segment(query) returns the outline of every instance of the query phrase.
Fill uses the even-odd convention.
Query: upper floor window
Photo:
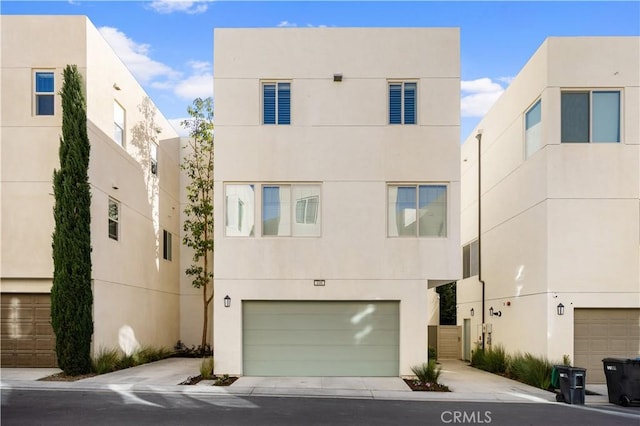
[[[166,230],[163,230],[163,259],[170,261],[172,260],[172,234]]]
[[[393,237],[411,236],[416,237],[447,237],[447,185],[402,184],[402,185],[388,185],[388,236]]]
[[[230,236],[254,236],[255,215],[254,211],[255,199],[255,192],[253,184],[229,184],[225,186],[225,235]]]
[[[109,198],[108,205],[108,235],[110,239],[119,240],[119,204],[114,198]]]
[[[263,124],[270,124],[289,125],[291,120],[291,84],[288,82],[263,83]]]
[[[39,72],[35,72],[35,115],[54,115],[54,72]]]
[[[527,159],[535,152],[540,149],[542,142],[541,106],[541,100],[538,100],[525,114],[525,155]]]
[[[478,240],[474,240],[474,241],[464,246],[463,247],[463,279],[468,278],[472,276],[478,275],[479,271]]]
[[[158,152],[158,147],[156,143],[152,142],[150,142],[150,171],[152,174],[157,176],[158,172],[158,162],[157,158]]]
[[[597,91],[565,91],[561,93],[561,142],[565,143],[578,142],[620,142],[620,91]]]
[[[389,124],[416,124],[417,108],[417,83],[413,82],[391,82],[389,85]]]
[[[262,185],[262,235],[267,236],[320,236],[320,185],[314,184],[294,184],[290,185]]]
[[[124,146],[125,138],[125,111],[121,105],[118,102],[114,101],[114,139],[119,145]]]

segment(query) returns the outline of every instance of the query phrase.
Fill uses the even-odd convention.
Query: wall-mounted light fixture
[[[115,84],[114,82],[113,87],[114,89],[118,91],[122,90],[121,89],[116,82]]]
[[[116,190],[119,189],[119,185],[115,182],[111,182],[113,183],[111,184],[112,188]]]
[[[475,313],[474,308],[471,308],[470,311],[470,316],[473,317]]]
[[[565,308],[563,304],[561,303],[557,305],[557,315],[564,315]]]
[[[492,316],[502,317],[500,316],[502,315],[501,311],[494,311],[493,307],[490,307],[489,311],[489,315]]]
[[[315,279],[314,282],[314,286],[325,286],[325,280],[321,279]]]
[[[341,73],[337,73],[333,75],[333,81],[336,82],[342,82],[342,79],[343,77]]]
[[[230,299],[229,295],[226,295],[223,300],[224,300],[224,307],[226,308],[230,307],[231,303],[231,297]]]

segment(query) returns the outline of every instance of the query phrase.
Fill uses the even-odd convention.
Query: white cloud
[[[116,28],[110,27],[101,27],[99,30],[101,34],[132,73],[141,84],[145,84],[157,78],[163,78],[174,79],[179,78],[180,74],[168,66],[152,59],[149,55],[149,45],[137,43]]]
[[[277,23],[277,27],[297,27],[297,25],[296,23],[292,23],[288,21],[284,20],[285,21],[281,21],[278,25]]]
[[[196,0],[192,1],[174,0],[153,0],[150,4],[151,8],[158,13],[165,14],[170,14],[176,12],[181,12],[189,14],[197,14],[205,12],[208,7],[207,3],[214,0]]]
[[[461,89],[462,93],[461,104],[461,115],[464,117],[480,117],[484,116],[495,102],[504,92],[504,88],[499,84],[487,77],[469,81],[461,81]]]
[[[174,93],[178,96],[185,99],[192,100],[198,97],[202,98],[211,97],[213,96],[213,81],[212,68],[210,62],[200,61],[190,61],[189,65],[192,71],[191,75],[187,78],[177,83],[174,89]]]

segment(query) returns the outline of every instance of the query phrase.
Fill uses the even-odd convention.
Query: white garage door
[[[635,358],[640,356],[640,309],[574,309],[574,366],[587,368],[586,377],[588,383],[606,383],[603,366],[602,359],[609,357],[618,358]]]
[[[244,301],[243,306],[243,363],[244,375],[254,376],[399,376],[399,303],[358,301],[341,302],[297,301]]]

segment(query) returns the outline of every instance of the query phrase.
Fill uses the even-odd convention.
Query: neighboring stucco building
[[[214,34],[214,84],[216,101],[214,358],[216,372],[238,375],[337,376],[394,376],[411,374],[410,367],[427,360],[428,288],[460,278],[459,200],[460,196],[459,129],[460,77],[459,30],[446,28],[289,28],[285,29],[215,29]],[[231,306],[223,307],[226,295]]]
[[[478,281],[477,243],[478,229],[478,133],[481,133],[481,277],[485,282],[485,346],[500,344],[509,352],[529,352],[558,362],[567,353],[575,366],[587,367],[587,382],[604,383],[602,359],[606,357],[638,357],[640,350],[640,37],[551,37],[544,42],[462,146],[462,168],[461,237],[464,248],[464,280],[457,282],[458,324],[463,326],[463,343],[465,358],[482,341],[482,286]]]
[[[152,103],[145,104],[146,94],[90,21],[84,16],[4,16],[0,17],[1,39],[1,200],[0,281],[2,296],[2,366],[47,366],[55,364],[49,309],[53,270],[51,238],[54,227],[52,173],[57,166],[62,112],[59,92],[62,87],[62,71],[67,64],[76,64],[84,78],[91,155],[89,174],[92,197],[91,215],[94,311],[94,352],[103,347],[129,349],[136,344],[172,347],[179,338],[180,274],[179,266],[180,230],[179,179],[180,141],[175,131]]]

